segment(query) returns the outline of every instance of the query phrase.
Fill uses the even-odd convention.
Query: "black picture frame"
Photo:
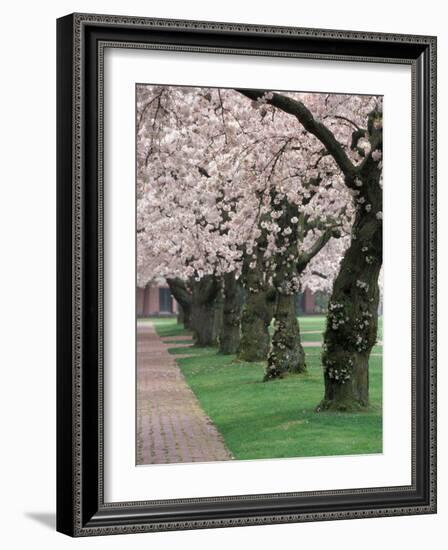
[[[180,529],[189,529],[431,513],[436,513],[436,37],[280,27],[84,14],[72,14],[57,20],[57,297],[57,530],[72,537]],[[412,482],[411,486],[223,497],[162,501],[132,502],[104,503],[102,428],[103,379],[102,288],[103,275],[102,100],[102,57],[105,45],[111,43],[136,49],[142,44],[181,50],[262,55],[387,63],[405,63],[412,67],[413,182],[412,335],[413,402]]]

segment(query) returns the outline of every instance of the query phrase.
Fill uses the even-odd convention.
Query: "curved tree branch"
[[[307,107],[301,102],[278,93],[273,93],[272,98],[266,99],[267,103],[283,111],[296,117],[301,124],[307,131],[315,136],[324,146],[334,159],[338,166],[346,177],[351,178],[355,175],[356,168],[351,161],[345,152],[342,146],[328,127],[316,120]],[[251,89],[234,89],[238,92],[250,99],[255,101],[263,97],[266,92],[265,90]]]
[[[184,308],[188,308],[192,303],[192,296],[185,283],[185,282],[178,278],[167,278],[167,283],[170,289],[171,293],[179,304]]]
[[[363,129],[358,126],[355,122],[344,116],[336,115],[329,115],[323,118],[331,118],[340,120],[344,121],[348,123],[354,127],[358,130],[360,130],[364,132],[366,132],[367,131]]]
[[[312,274],[320,278],[325,280],[328,279],[328,276],[318,271],[312,270],[314,271],[311,271]]]
[[[298,258],[297,268],[300,274],[305,268],[308,264],[320,251],[328,242],[333,234],[333,229],[328,229],[315,241],[309,250],[300,255],[299,260]]]

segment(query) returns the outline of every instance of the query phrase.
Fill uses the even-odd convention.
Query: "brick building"
[[[176,315],[178,310],[177,303],[173,297],[167,285],[162,284],[158,286],[154,285],[149,285],[144,288],[137,288],[136,297],[136,303],[137,317],[164,316],[169,316]]]
[[[177,315],[178,309],[177,303],[171,294],[168,286],[162,283],[158,285],[149,285],[144,288],[137,288],[136,303],[137,317],[163,316],[170,316]],[[326,309],[326,303],[325,296],[321,296],[322,293],[313,294],[308,288],[305,291],[297,296],[297,313],[303,315],[324,313]]]

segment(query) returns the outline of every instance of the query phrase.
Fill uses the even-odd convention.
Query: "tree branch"
[[[328,279],[328,276],[318,271],[313,270],[311,273],[316,276],[325,280]]]
[[[328,242],[332,235],[333,231],[332,229],[328,229],[317,239],[308,251],[300,255],[297,266],[299,273],[303,271],[311,260],[313,259]]]
[[[171,293],[179,304],[184,308],[188,308],[192,303],[192,298],[191,294],[187,288],[185,282],[178,278],[171,279],[167,277],[167,283],[170,289]]]
[[[301,102],[286,96],[274,92],[272,98],[265,100],[270,104],[286,113],[293,115],[309,133],[313,134],[324,146],[331,155],[345,176],[352,178],[357,170],[334,135],[325,125],[315,119],[307,107]],[[234,89],[251,100],[256,100],[263,97],[266,92],[265,90],[249,89]]]
[[[361,129],[355,122],[344,116],[336,115],[329,115],[323,118],[332,118],[344,121],[355,127],[358,130],[362,130],[365,132],[366,130]]]

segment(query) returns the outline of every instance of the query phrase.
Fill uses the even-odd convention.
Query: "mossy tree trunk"
[[[241,338],[238,353],[238,358],[243,361],[252,362],[263,361],[267,359],[270,345],[270,340],[269,327],[273,317],[275,302],[275,294],[272,289],[269,290],[262,289],[252,292],[248,292],[241,318]]]
[[[279,201],[275,191],[271,191],[271,203],[281,215],[277,218],[277,224],[282,230],[276,235],[276,243],[279,253],[275,256],[273,280],[277,293],[277,300],[274,315],[274,332],[265,370],[264,381],[268,381],[282,376],[288,372],[302,372],[306,371],[305,357],[300,338],[300,333],[295,308],[295,295],[298,281],[297,276],[296,262],[298,251],[297,247],[299,236],[298,222],[291,227],[291,219],[298,214],[298,208],[284,199]]]
[[[325,395],[317,410],[350,410],[369,406],[369,359],[371,351],[377,340],[379,294],[378,279],[382,264],[382,192],[379,184],[380,169],[370,156],[364,165],[358,179],[357,210],[352,232],[352,241],[341,263],[340,271],[334,283],[332,294],[329,304],[323,351]]]
[[[277,291],[277,302],[275,312],[274,332],[265,373],[264,380],[268,381],[281,377],[287,373],[302,373],[306,372],[305,354],[301,342],[300,331],[296,313],[295,296],[300,289],[300,277],[310,261],[316,256],[329,240],[332,234],[336,236],[333,229],[323,229],[322,233],[308,249],[299,252],[298,246],[299,242],[303,243],[304,239],[311,227],[305,214],[296,206],[284,201],[281,205],[282,213],[277,222],[283,230],[277,235],[277,246],[282,252],[277,255],[275,262],[274,284]],[[310,180],[310,198],[319,185],[319,180]],[[274,195],[273,202],[279,204]]]
[[[240,280],[236,278],[234,273],[226,273],[223,278],[224,279],[223,298],[224,296],[222,324],[220,339],[219,351],[224,354],[233,354],[237,352],[240,344],[241,326],[241,316],[244,299],[244,294],[242,285]]]
[[[274,331],[271,348],[268,357],[268,361],[265,373],[264,380],[266,381],[283,376],[286,372],[293,373],[301,373],[306,371],[305,354],[301,342],[299,325],[297,319],[295,301],[295,294],[286,294],[279,292],[275,312]]]
[[[195,345],[202,347],[217,345],[222,319],[222,306],[221,281],[217,278],[208,274],[200,280],[192,283],[192,299],[191,322],[191,327],[193,331],[193,338]]]
[[[273,317],[276,299],[276,294],[273,288],[267,285],[265,279],[265,274],[260,260],[254,269],[249,269],[244,272],[244,284],[246,297],[241,316],[241,337],[238,352],[238,359],[249,362],[255,362],[267,360],[270,344],[270,340],[269,327]]]

